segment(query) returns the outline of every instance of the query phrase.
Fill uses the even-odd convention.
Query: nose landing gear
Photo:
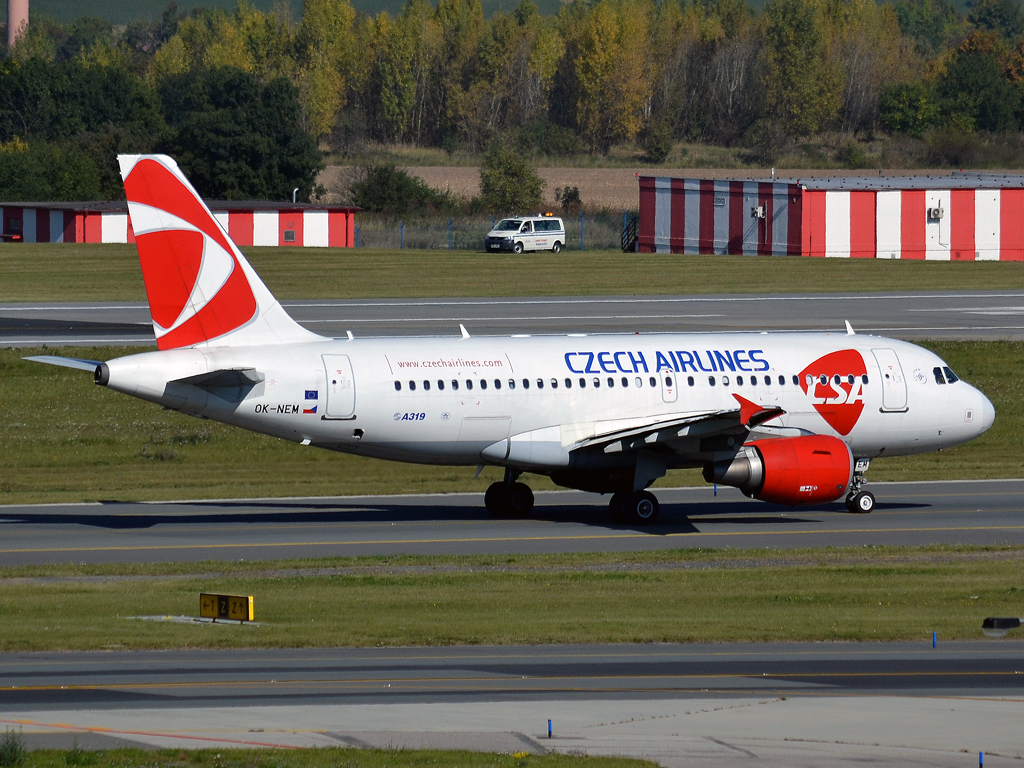
[[[532,490],[525,484],[517,481],[522,471],[506,468],[504,481],[490,484],[485,494],[485,507],[491,516],[497,518],[523,518],[529,516],[534,506],[534,498]]]
[[[849,492],[846,498],[846,505],[848,512],[856,514],[867,514],[872,512],[875,507],[875,498],[871,492],[860,490],[866,482],[864,474],[869,467],[870,459],[856,459],[854,472]]]

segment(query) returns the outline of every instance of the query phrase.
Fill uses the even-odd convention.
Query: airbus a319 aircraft
[[[702,468],[706,481],[736,487],[749,497],[785,505],[822,504],[844,498],[850,512],[872,512],[875,497],[863,489],[866,469],[874,458],[929,452],[970,441],[992,426],[995,410],[985,395],[962,380],[934,353],[902,341],[853,333],[782,333],[661,334],[471,337],[465,329],[449,338],[325,338],[302,328],[287,315],[171,158],[159,155],[128,156],[119,159],[159,351],[136,354],[103,362],[46,356],[29,359],[93,371],[95,383],[169,408],[310,446],[383,459],[428,464],[504,467],[504,481],[492,484],[485,494],[486,509],[496,517],[528,515],[533,506],[533,491],[519,479],[525,473],[548,475],[557,485],[610,495],[609,510],[616,521],[647,525],[659,517],[659,500],[646,489],[671,468]]]

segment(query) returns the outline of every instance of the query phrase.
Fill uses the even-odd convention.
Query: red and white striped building
[[[254,202],[223,202],[213,201],[208,204],[212,212],[238,246],[354,247],[355,243],[355,213],[359,208],[305,204]],[[0,203],[0,217],[4,239],[33,243],[132,243],[135,239],[125,202],[88,202],[84,203]]]
[[[910,177],[848,177],[759,181],[681,179],[641,176],[638,250],[642,252],[788,255],[945,260],[1024,260],[1024,176],[988,174],[957,174]]]

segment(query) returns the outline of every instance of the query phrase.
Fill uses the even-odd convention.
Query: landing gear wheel
[[[508,517],[523,518],[529,516],[534,506],[534,496],[532,491],[525,483],[517,482],[507,486],[504,499]]]
[[[490,485],[485,493],[485,507],[491,516],[497,518],[505,518],[510,516],[509,506],[507,502],[508,494],[507,490],[508,486],[502,482],[495,482]]]
[[[523,251],[523,246],[521,242],[517,242],[513,244],[513,249],[516,254],[521,254]]]
[[[871,492],[863,491],[847,498],[846,503],[848,511],[855,514],[867,514],[872,512],[875,507],[875,498]]]
[[[657,499],[652,493],[645,491],[634,491],[626,496],[623,501],[622,508],[624,516],[629,523],[637,525],[649,525],[656,521],[660,513],[660,505]]]
[[[609,502],[609,511],[612,521],[619,524],[628,522],[623,510],[623,502],[627,495],[625,492],[615,492],[612,496]]]
[[[555,254],[559,253],[563,245],[559,242],[555,242],[551,248],[551,252]]]

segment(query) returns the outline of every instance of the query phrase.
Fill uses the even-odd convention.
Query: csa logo
[[[828,424],[841,435],[848,435],[859,419],[864,407],[863,378],[867,371],[863,358],[856,350],[841,350],[824,356],[811,363],[800,373],[800,386],[809,397],[815,409]]]

